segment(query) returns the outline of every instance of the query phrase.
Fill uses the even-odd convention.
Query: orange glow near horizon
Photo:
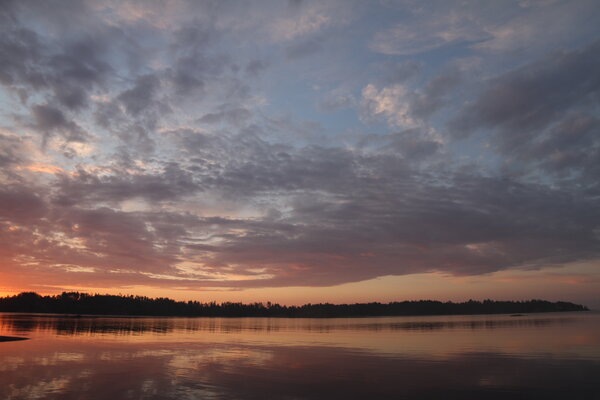
[[[41,286],[19,289],[8,286],[2,287],[1,296],[11,295],[24,291],[35,291],[44,295],[58,294],[64,291],[77,291],[89,293],[135,295],[154,297],[168,297],[180,301],[195,300],[203,302],[270,302],[288,305],[300,305],[308,303],[324,303],[388,302],[395,301],[430,299],[444,301],[465,301],[470,299],[481,300],[489,298],[497,300],[527,300],[536,298],[554,301],[562,300],[581,303],[593,308],[600,308],[600,276],[598,263],[575,263],[561,268],[549,268],[531,271],[523,270],[509,270],[483,275],[458,277],[439,273],[429,273],[398,276],[386,276],[364,281],[325,287],[296,287],[258,288],[239,290],[208,290],[200,291],[144,286],[133,286],[117,288],[101,287],[55,287]]]

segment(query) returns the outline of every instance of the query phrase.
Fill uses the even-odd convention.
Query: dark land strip
[[[24,340],[28,340],[28,338],[16,337],[14,337],[0,336],[0,342],[18,341]]]
[[[307,304],[300,306],[289,306],[270,303],[245,303],[224,302],[219,304],[215,302],[204,303],[196,301],[177,301],[166,298],[150,298],[141,296],[105,295],[74,292],[65,292],[59,295],[43,296],[33,292],[26,292],[14,296],[0,297],[0,312],[70,314],[75,316],[90,315],[153,316],[220,317],[263,317],[314,318],[351,317],[446,315],[501,314],[519,315],[529,313],[588,311],[586,306],[566,302],[551,302],[537,299],[524,301],[471,300],[464,302],[443,302],[431,300],[407,301],[384,303],[331,304],[327,303]]]

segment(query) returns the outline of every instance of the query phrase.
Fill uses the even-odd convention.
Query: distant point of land
[[[74,292],[65,292],[59,295],[49,296],[42,296],[34,292],[25,292],[17,295],[0,298],[0,312],[51,313],[57,314],[86,315],[166,316],[211,317],[263,317],[314,318],[386,316],[454,315],[485,314],[509,314],[516,315],[529,313],[580,311],[590,311],[586,306],[565,302],[552,302],[541,300],[515,301],[497,301],[493,300],[457,302],[444,302],[428,300],[381,303],[331,304],[327,303],[307,304],[300,306],[288,306],[270,303],[251,303],[247,304],[231,302],[218,303],[214,302],[204,303],[196,301],[177,301],[166,298],[150,298],[142,296],[105,295]]]
[[[27,340],[29,338],[15,337],[0,336],[0,342],[4,342],[15,341]]]

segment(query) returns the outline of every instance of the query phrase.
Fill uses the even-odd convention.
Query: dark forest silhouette
[[[459,303],[427,300],[383,303],[331,304],[308,304],[300,306],[288,306],[270,303],[253,303],[247,304],[231,302],[218,303],[214,302],[204,303],[196,301],[177,301],[167,298],[150,298],[142,296],[134,296],[89,294],[76,292],[67,292],[53,296],[42,296],[34,292],[25,292],[17,295],[0,298],[0,312],[20,312],[41,313],[107,315],[189,316],[252,317],[346,317],[379,316],[442,315],[473,314],[505,314],[575,311],[588,311],[587,307],[567,302],[552,302],[541,300],[517,301],[495,301],[491,300],[477,301],[471,300]]]

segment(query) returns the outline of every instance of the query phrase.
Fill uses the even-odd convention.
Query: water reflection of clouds
[[[85,355],[84,353],[66,352],[56,352],[48,356],[38,357],[33,359],[32,362],[37,365],[50,366],[56,366],[63,363],[68,362],[80,362],[84,359]]]
[[[77,341],[71,344],[74,348],[64,354],[86,354],[83,358],[58,357],[52,369],[37,362],[44,358],[52,358],[52,349],[47,349],[48,354],[26,357],[19,370],[10,370],[0,375],[0,398],[13,400],[37,398],[52,399],[77,398],[95,399],[120,398],[163,398],[167,399],[206,398],[226,399],[335,398],[361,399],[368,398],[439,398],[490,399],[510,397],[511,393],[531,394],[535,398],[556,399],[561,398],[592,398],[600,390],[595,378],[600,375],[600,362],[588,360],[563,360],[559,363],[550,355],[538,358],[524,358],[491,352],[469,352],[456,354],[444,361],[410,357],[385,357],[338,348],[318,347],[268,347],[237,345],[196,346],[189,348],[161,343],[154,349],[144,350],[144,345],[136,344],[128,351],[126,346],[107,348],[97,352],[97,344]]]
[[[3,356],[2,359],[2,363],[0,363],[0,372],[12,370],[14,370],[18,368],[25,363],[25,359],[24,357],[12,356]]]
[[[275,350],[271,348],[238,346],[232,347],[207,348],[199,352],[174,352],[171,357],[168,366],[171,371],[176,375],[185,375],[192,371],[197,371],[208,368],[211,365],[220,365],[221,368],[228,371],[234,371],[242,365],[250,365],[254,368],[267,368],[273,361]]]
[[[45,399],[58,394],[66,392],[71,381],[70,378],[62,377],[39,381],[34,383],[21,386],[12,384],[9,385],[9,390],[7,394],[6,400],[21,399]]]

